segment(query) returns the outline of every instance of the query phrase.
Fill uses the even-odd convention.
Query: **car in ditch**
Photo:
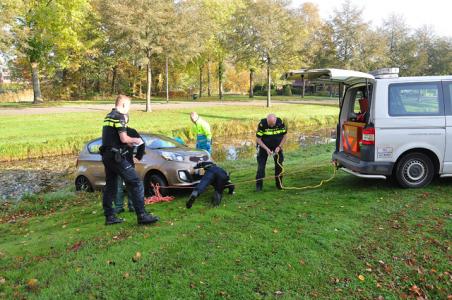
[[[168,193],[168,187],[190,187],[196,185],[199,181],[201,177],[199,170],[195,170],[194,167],[198,162],[211,160],[210,154],[206,151],[193,149],[171,138],[157,134],[141,134],[145,144],[145,154],[140,162],[134,164],[138,174],[143,181],[146,197],[153,194],[152,184],[157,184],[163,188],[159,191],[164,195]],[[105,173],[99,149],[102,143],[102,138],[97,138],[86,143],[79,155],[76,164],[75,187],[77,191],[92,191],[102,188],[105,184]]]
[[[398,77],[398,68],[386,68],[369,73],[337,69],[307,69],[288,72],[282,77],[287,80],[306,80],[338,83],[340,87],[340,108],[337,131],[336,149],[332,157],[339,167],[346,172],[362,178],[393,178],[401,186],[407,188],[418,188],[428,185],[435,176],[452,177],[452,76],[436,76]]]

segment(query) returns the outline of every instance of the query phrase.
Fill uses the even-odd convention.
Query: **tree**
[[[207,63],[208,67],[208,76],[210,76],[210,61],[216,61],[217,66],[218,88],[219,100],[223,99],[223,85],[225,69],[225,60],[228,56],[229,48],[227,44],[227,37],[233,26],[231,22],[231,18],[238,8],[243,7],[243,0],[232,0],[228,1],[218,0],[199,0],[202,4],[202,8],[207,17],[205,21],[210,34],[206,41],[202,55],[203,59],[202,62]]]
[[[7,26],[6,34],[11,35],[10,41],[12,42],[17,55],[26,57],[29,63],[32,73],[32,79],[34,95],[34,103],[38,103],[43,101],[40,82],[40,69],[43,67],[66,67],[69,63],[69,53],[76,52],[83,46],[79,40],[80,34],[79,29],[83,23],[89,10],[89,4],[88,0],[55,0],[51,1],[45,0],[27,1],[23,0],[19,1],[5,0],[2,4],[2,9],[6,9],[10,12],[4,15],[10,17],[6,20],[2,20],[3,26]]]
[[[108,23],[115,33],[129,48],[137,57],[146,59],[146,81],[147,85],[146,94],[146,112],[151,111],[152,69],[152,61],[154,57],[163,53],[165,45],[169,36],[168,31],[172,24],[176,22],[176,16],[175,5],[173,1],[161,0],[150,1],[130,0],[103,0],[102,5],[104,8],[104,20],[108,20]]]
[[[271,73],[273,66],[278,65],[283,68],[289,65],[293,65],[297,60],[297,55],[300,45],[300,41],[303,37],[300,25],[297,20],[287,7],[285,1],[269,0],[264,0],[256,1],[248,0],[245,7],[240,8],[233,16],[232,22],[234,26],[233,30],[229,39],[233,45],[234,50],[237,56],[248,59],[252,57],[266,65],[267,77],[267,107],[271,107]]]
[[[365,35],[368,29],[368,24],[363,21],[362,16],[363,9],[361,9],[351,4],[350,0],[346,0],[342,5],[341,10],[335,9],[333,17],[329,22],[333,30],[333,40],[337,50],[337,58],[341,64],[341,67],[350,68],[354,68],[356,64],[359,64],[359,59],[358,50],[361,44],[363,44]]]
[[[439,37],[434,39],[430,48],[429,49],[429,63],[431,68],[430,73],[432,75],[448,75],[452,74],[452,38],[443,37]]]

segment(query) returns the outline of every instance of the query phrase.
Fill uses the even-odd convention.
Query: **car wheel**
[[[91,192],[93,192],[93,189],[91,184],[86,176],[80,175],[82,176],[78,176],[75,181],[75,185],[76,191]]]
[[[434,174],[434,166],[432,160],[426,155],[422,153],[413,153],[403,156],[398,163],[395,173],[398,184],[404,188],[418,188],[423,187],[427,185],[432,181]]]
[[[152,184],[161,186],[160,191],[161,195],[164,196],[168,195],[168,189],[166,188],[168,185],[165,179],[162,175],[157,174],[153,174],[148,176],[147,176],[144,182],[144,186],[145,194],[146,197],[152,196],[154,195],[154,191],[152,187]]]

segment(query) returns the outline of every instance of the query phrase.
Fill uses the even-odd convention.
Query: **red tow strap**
[[[175,199],[175,197],[171,196],[162,196],[160,192],[160,188],[159,184],[154,185],[154,184],[151,183],[152,189],[153,187],[154,194],[153,196],[145,198],[144,201],[144,202],[146,205],[151,204],[162,202],[169,202]]]

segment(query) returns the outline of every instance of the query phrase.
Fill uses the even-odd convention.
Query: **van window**
[[[446,101],[446,107],[447,113],[448,115],[452,115],[452,82],[443,82],[444,84],[444,95],[447,100]]]
[[[368,122],[370,111],[369,113],[370,103],[366,93],[372,94],[372,88],[373,87],[369,86],[368,91],[365,87],[361,86],[361,87],[354,88],[351,91],[350,105],[349,112],[347,120],[349,121],[362,122],[366,123]]]
[[[390,116],[429,116],[442,115],[444,111],[441,94],[441,88],[439,83],[402,83],[400,84],[391,84],[389,87],[389,97],[388,101],[389,113]]]

